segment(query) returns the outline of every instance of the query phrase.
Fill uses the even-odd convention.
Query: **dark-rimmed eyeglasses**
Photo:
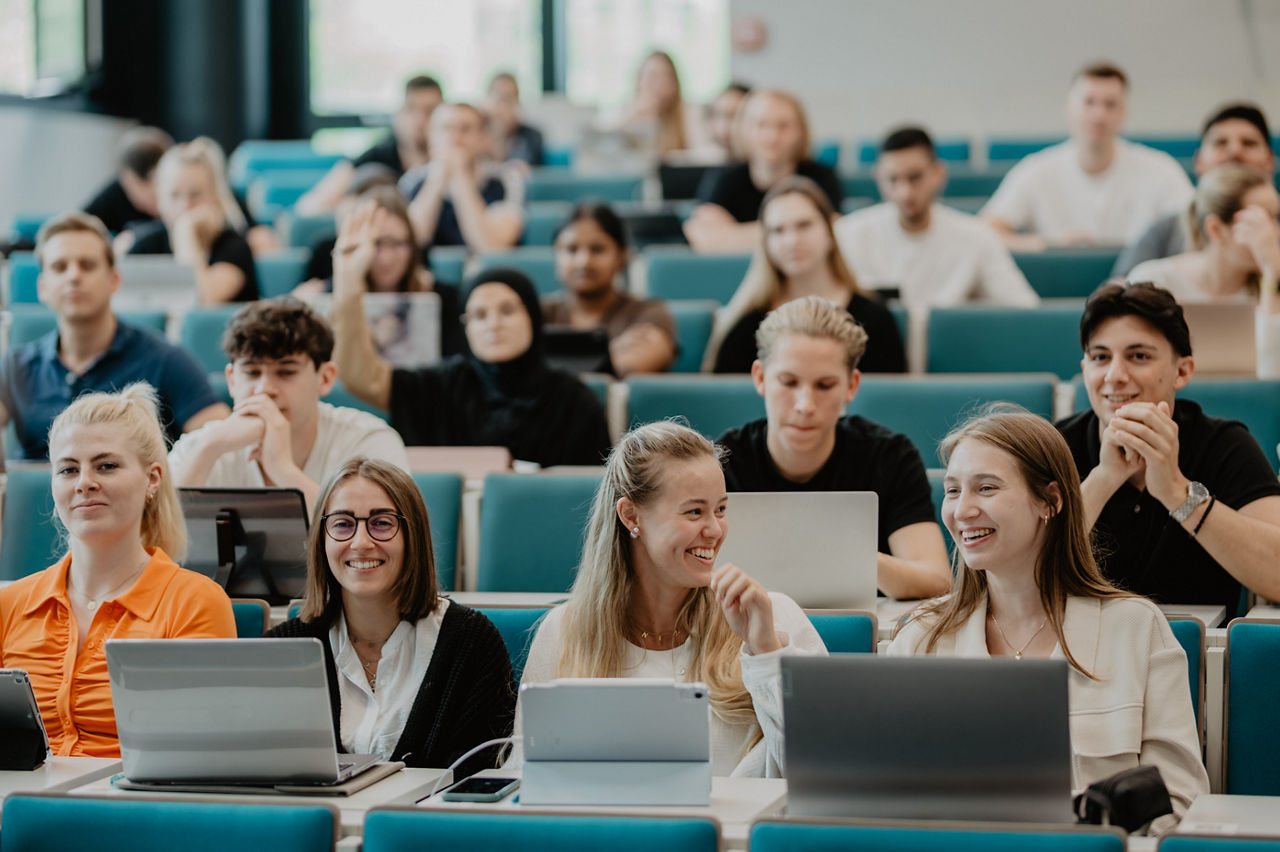
[[[322,524],[326,534],[335,541],[347,541],[354,537],[360,522],[364,522],[368,536],[377,541],[389,541],[397,535],[405,518],[402,514],[390,512],[378,512],[366,517],[359,517],[347,512],[336,512],[322,516]]]

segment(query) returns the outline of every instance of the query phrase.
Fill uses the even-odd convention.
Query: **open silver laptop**
[[[1255,328],[1256,306],[1246,302],[1223,302],[1203,303],[1189,302],[1182,305],[1185,319],[1189,328],[1197,375],[1256,375],[1257,365],[1256,332]]]
[[[873,609],[876,603],[876,562],[878,533],[878,495],[873,492],[737,492],[728,494],[729,533],[717,557],[720,564],[732,562],[769,590],[785,593],[803,607]]]
[[[154,639],[109,640],[105,647],[125,777],[132,782],[269,786],[338,784],[378,762],[376,755],[338,755],[322,644],[319,639]]]
[[[115,310],[163,310],[174,314],[198,305],[198,294],[194,269],[191,265],[179,263],[170,255],[129,255],[118,259],[116,264],[121,276],[121,287],[112,300]]]
[[[1073,822],[1066,661],[1035,659],[894,658],[871,655],[847,655],[836,657],[785,657],[781,660],[789,815],[911,819],[956,819],[1031,822]]]

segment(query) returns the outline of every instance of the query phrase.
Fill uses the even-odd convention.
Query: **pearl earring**
[[[635,525],[632,529],[630,534],[631,538],[635,539],[639,537],[639,527]]]

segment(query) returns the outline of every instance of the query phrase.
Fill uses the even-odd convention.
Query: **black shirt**
[[[768,187],[760,189],[752,181],[747,163],[729,165],[708,173],[704,178],[698,192],[698,201],[705,203],[712,203],[724,208],[739,222],[755,222],[759,217],[759,211]],[[816,162],[806,160],[797,164],[796,174],[814,180],[828,197],[834,210],[839,213],[844,196],[839,178],[833,170]]]
[[[890,311],[881,303],[873,298],[855,293],[848,302],[847,310],[866,331],[868,338],[865,351],[857,367],[863,372],[907,372],[906,356],[897,325]],[[714,373],[749,373],[757,354],[755,336],[757,329],[767,314],[767,310],[759,309],[747,313],[728,331],[717,353],[714,365]]]
[[[250,302],[260,299],[257,275],[251,251],[245,239],[231,228],[227,228],[216,237],[211,246],[207,263],[211,266],[217,263],[229,263],[240,269],[244,276],[244,282],[240,290],[230,301],[235,302]],[[162,222],[156,221],[137,230],[135,243],[130,250],[130,254],[172,254],[172,247],[167,229]]]
[[[1220,566],[1188,531],[1170,517],[1168,510],[1145,490],[1140,492],[1126,481],[1107,502],[1095,526],[1095,551],[1104,574],[1115,584],[1161,603],[1225,605],[1229,619],[1237,614],[1242,585]],[[1181,399],[1175,402],[1173,418],[1179,429],[1179,468],[1186,478],[1203,483],[1218,501],[1236,510],[1265,496],[1280,495],[1280,485],[1260,447],[1242,423],[1205,416],[1197,403]],[[1101,440],[1098,417],[1090,410],[1060,421],[1056,426],[1066,438],[1082,480],[1099,464]]]
[[[879,497],[878,534],[878,552],[890,553],[888,539],[892,533],[911,524],[936,521],[930,487],[922,458],[909,438],[859,416],[847,415],[837,421],[835,445],[828,460],[811,479],[802,483],[786,479],[778,470],[767,448],[767,419],[761,419],[728,431],[717,441],[730,451],[723,464],[728,491],[806,491],[874,491]]]
[[[400,156],[394,135],[388,135],[385,139],[374,145],[352,162],[355,168],[371,163],[378,163],[391,169],[398,178],[403,175],[406,170]]]
[[[118,233],[133,225],[154,221],[154,217],[141,211],[131,202],[117,178],[108,184],[85,206],[84,211],[100,219],[108,230],[113,233]]]

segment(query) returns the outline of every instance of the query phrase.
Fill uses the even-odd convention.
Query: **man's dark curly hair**
[[[331,359],[334,342],[332,330],[324,318],[299,299],[288,295],[249,304],[236,313],[227,328],[222,340],[222,348],[232,362],[241,359],[268,359],[277,360],[302,353],[310,357],[317,368]]]

